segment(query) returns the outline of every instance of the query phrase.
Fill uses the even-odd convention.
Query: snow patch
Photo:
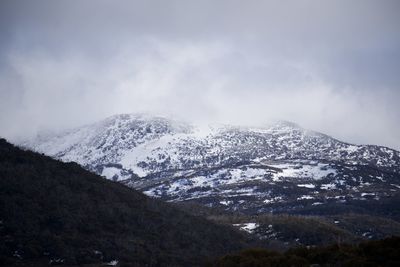
[[[336,189],[336,185],[332,183],[328,184],[322,184],[320,188],[324,190],[327,190]]]
[[[297,200],[307,200],[314,199],[314,197],[307,195],[302,195],[302,196],[297,198]]]
[[[311,178],[315,180],[319,180],[328,176],[328,175],[332,175],[337,176],[337,170],[329,166],[329,164],[319,163],[315,165],[311,163],[307,164],[280,163],[281,164],[269,164],[267,165],[276,168],[281,169],[281,171],[273,174],[273,181],[278,181],[284,178]]]
[[[119,263],[118,262],[117,260],[113,260],[109,262],[104,264],[104,265],[109,266],[115,266]]]
[[[296,186],[300,187],[309,188],[315,188],[315,185],[311,184],[299,184]]]
[[[259,227],[259,224],[255,223],[243,223],[241,224],[233,224],[233,226],[238,227],[239,227],[240,230],[245,231],[249,233],[253,233],[256,228]]]

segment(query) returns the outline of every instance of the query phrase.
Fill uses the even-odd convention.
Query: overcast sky
[[[245,1],[241,0],[121,1],[102,0],[90,1],[36,1],[0,0],[0,135],[12,140],[33,135],[41,131],[60,130],[92,122],[117,113],[146,112],[175,116],[192,121],[246,124],[263,124],[268,121],[281,119],[295,122],[306,128],[317,130],[348,142],[378,144],[400,149],[400,1],[338,0],[327,1],[311,0]]]

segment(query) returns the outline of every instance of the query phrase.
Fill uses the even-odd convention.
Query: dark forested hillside
[[[192,216],[157,200],[151,199],[136,191],[121,184],[104,179],[83,169],[76,163],[63,163],[33,152],[21,150],[8,143],[4,139],[0,139],[0,266],[16,265],[29,266],[60,263],[74,265],[118,261],[118,265],[137,266],[191,266],[199,264],[206,258],[213,257],[244,248],[247,243],[241,234],[221,225],[216,225],[204,219]]]
[[[400,237],[391,237],[383,240],[363,242],[357,245],[349,245],[345,244],[311,248],[303,247],[289,250],[284,253],[280,253],[263,249],[251,249],[245,250],[239,253],[224,256],[209,265],[215,267],[253,267],[257,266],[302,267],[311,266],[328,267],[332,266],[343,267],[352,267],[356,266],[363,267],[388,266],[400,266]]]

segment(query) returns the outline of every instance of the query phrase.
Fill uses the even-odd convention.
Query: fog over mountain
[[[396,1],[314,1],[310,0],[290,1],[109,1],[5,1],[0,2],[0,135],[12,140],[28,137],[42,131],[57,131],[96,121],[115,114],[145,112],[170,116],[202,123],[217,122],[239,124],[262,124],[272,120],[286,120],[295,122],[306,128],[322,132],[348,142],[378,144],[400,149],[400,88],[400,3]]]

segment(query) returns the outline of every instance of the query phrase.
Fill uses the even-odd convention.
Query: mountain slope
[[[165,118],[140,115],[125,114],[111,117],[103,121],[56,135],[43,136],[21,145],[65,161],[74,161],[99,174],[138,189],[148,195],[170,201],[196,201],[204,205],[223,207],[227,209],[249,213],[282,212],[299,212],[305,209],[315,211],[325,206],[340,205],[349,202],[354,203],[384,201],[398,197],[400,186],[400,152],[384,147],[368,145],[353,145],[342,142],[323,134],[306,130],[292,123],[282,122],[263,127],[240,127],[225,125],[213,125],[204,129],[198,126]]]
[[[206,220],[189,215],[155,199],[151,199],[140,193],[118,183],[109,181],[82,169],[79,165],[72,163],[66,164],[30,151],[22,151],[0,138],[0,265],[17,264],[21,266],[43,265],[60,263],[77,264],[116,262],[127,263],[131,266],[194,266],[200,264],[205,258],[218,255],[244,247],[247,243],[241,234],[229,228],[213,224]]]

